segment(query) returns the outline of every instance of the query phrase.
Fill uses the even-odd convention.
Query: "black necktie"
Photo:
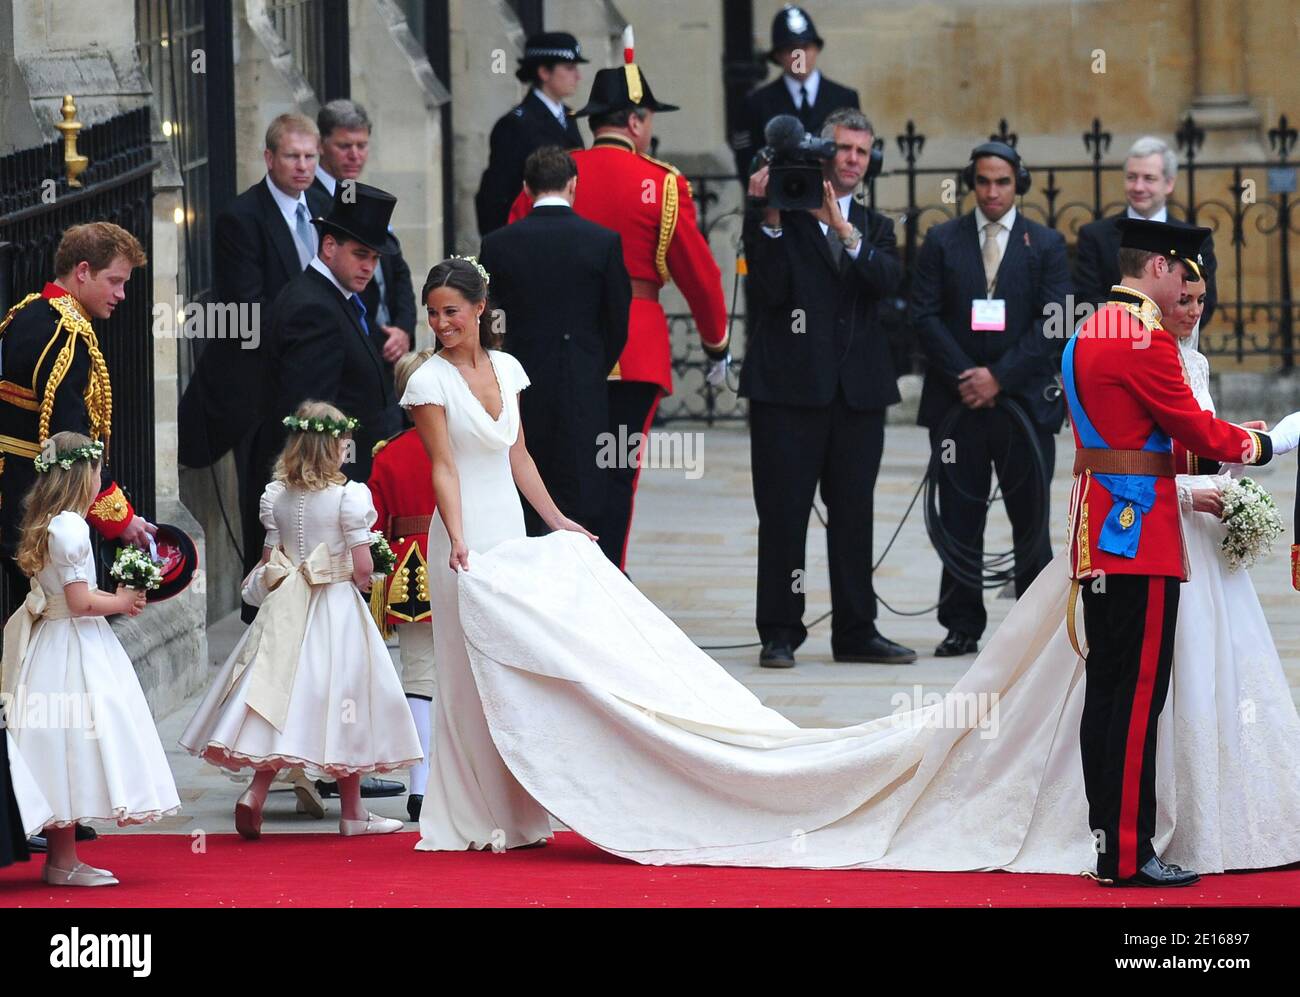
[[[798,115],[802,123],[807,127],[809,114],[811,109],[806,87],[805,85],[801,84],[799,90],[800,96],[800,100],[798,108]]]

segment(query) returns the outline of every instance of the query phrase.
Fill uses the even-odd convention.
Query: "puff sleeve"
[[[405,392],[399,402],[401,407],[408,409],[422,405],[430,404],[442,406],[446,406],[446,388],[442,373],[446,363],[431,357],[411,375]]]
[[[348,550],[354,547],[369,544],[369,535],[377,517],[369,489],[363,482],[349,482],[344,486],[344,493],[340,507],[340,524]]]
[[[259,500],[259,519],[266,532],[264,546],[273,549],[281,544],[280,532],[274,514],[274,505],[278,498],[284,493],[285,487],[282,481],[273,481],[268,484]]]
[[[94,587],[93,566],[89,524],[74,512],[66,511],[56,515],[49,525],[49,550],[48,563],[53,569],[61,586],[82,582]]]

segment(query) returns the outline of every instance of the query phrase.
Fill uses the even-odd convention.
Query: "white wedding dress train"
[[[448,810],[468,796],[504,842],[531,840],[542,808],[605,850],[643,863],[1083,873],[1095,866],[1079,757],[1078,730],[1086,675],[1070,644],[1063,623],[1070,587],[1064,555],[1049,564],[942,702],[842,729],[801,729],[766,706],[697,647],[583,537],[570,532],[531,540],[501,529],[481,548],[467,519],[471,571],[442,578],[431,553],[439,683],[449,668],[469,677],[452,703],[442,703],[421,849],[472,847],[446,832]],[[1300,861],[1300,724],[1248,575],[1228,573],[1217,555],[1216,520],[1185,512],[1193,577],[1182,593],[1172,689],[1161,723],[1157,754],[1157,853],[1203,872]],[[437,367],[453,445],[468,448],[452,410],[469,407],[448,364],[429,362],[417,375]],[[467,775],[481,768],[501,784],[475,787]],[[429,810],[440,777],[453,799]],[[469,476],[456,450],[464,506]],[[444,757],[444,722],[452,733],[451,759]],[[495,494],[518,502],[502,478]],[[474,742],[456,732],[469,725],[479,734]]]

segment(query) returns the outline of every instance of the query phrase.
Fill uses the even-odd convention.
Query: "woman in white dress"
[[[121,613],[136,616],[145,608],[144,592],[119,586],[113,594],[98,590],[89,526],[84,518],[99,490],[101,445],[80,434],[60,431],[49,440],[54,459],[37,467],[41,471],[27,497],[15,561],[32,578],[31,593],[5,626],[2,682],[6,715],[16,752],[10,759],[18,807],[30,832],[32,819],[45,818],[48,852],[42,879],[51,885],[106,886],[119,882],[110,872],[79,861],[74,833],[77,823],[111,821],[123,826],[154,821],[181,809],[176,787],[150,711],[131,662],[104,617]]]
[[[369,534],[377,516],[366,484],[348,481],[340,469],[354,422],[329,403],[307,400],[295,412],[286,445],[260,501],[260,519],[267,532],[263,557],[243,585],[244,600],[261,608],[257,618],[237,644],[182,735],[180,745],[214,765],[231,770],[252,769],[257,773],[235,807],[235,829],[248,840],[260,838],[263,804],[278,770],[299,767],[316,777],[338,780],[341,803],[340,833],[346,836],[400,831],[403,822],[370,814],[361,803],[360,775],[409,767],[423,758],[418,736],[390,657],[361,592],[370,589],[373,566]]]
[[[606,851],[645,863],[1090,873],[1096,865],[1078,750],[1085,667],[1070,646],[1064,621],[1070,586],[1064,554],[1043,571],[965,674],[940,702],[843,729],[800,729],[762,703],[699,649],[589,544],[567,533],[520,540],[497,531],[487,551],[468,528],[469,556],[440,539],[460,567],[466,555],[473,569],[433,580],[439,669],[463,648],[469,664],[454,720],[479,735],[456,743],[456,787],[488,757],[511,789],[514,808],[489,811],[508,842],[536,835],[545,809]],[[1172,691],[1159,729],[1157,852],[1169,861],[1203,871],[1272,866],[1300,859],[1300,724],[1248,575],[1228,572],[1216,552],[1223,527],[1190,505],[1213,505],[1214,481],[1185,481],[1184,525],[1193,574],[1181,601]],[[481,436],[452,417],[468,389],[447,402],[446,424],[466,508],[483,500],[499,518],[514,501],[504,448],[494,453]],[[425,386],[413,383],[404,404],[420,405],[441,390],[451,399],[457,382],[432,375]],[[422,849],[467,847],[431,825],[422,825]],[[1208,407],[1202,359],[1189,352],[1197,397]],[[413,409],[428,445],[432,420]],[[1242,720],[1242,700],[1251,701],[1255,723]],[[455,494],[453,479],[443,483],[439,495]],[[488,475],[501,482],[488,499]]]
[[[420,816],[421,850],[501,849],[539,844],[551,835],[547,813],[522,788],[494,749],[466,652],[457,611],[456,574],[471,571],[470,550],[485,552],[500,542],[526,536],[519,491],[553,529],[577,532],[595,541],[587,530],[562,515],[546,490],[526,446],[519,415],[518,393],[530,383],[517,359],[495,349],[495,337],[482,317],[487,303],[487,285],[479,266],[470,260],[450,258],[431,269],[423,290],[430,323],[442,350],[413,373],[400,403],[410,411],[432,460],[434,492],[440,499],[429,529],[428,557],[437,684],[431,769]]]

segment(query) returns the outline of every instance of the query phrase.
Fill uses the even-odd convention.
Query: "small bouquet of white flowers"
[[[370,533],[370,547],[375,573],[387,575],[392,572],[396,564],[396,557],[387,540],[381,532],[374,531]]]
[[[1252,566],[1258,559],[1269,552],[1275,539],[1283,534],[1284,528],[1275,503],[1270,494],[1251,478],[1245,477],[1228,481],[1222,488],[1223,511],[1221,518],[1227,528],[1227,534],[1222,543],[1223,554],[1231,570]]]
[[[110,576],[129,588],[146,591],[158,589],[162,580],[162,572],[158,563],[153,560],[149,554],[133,546],[118,548],[113,564],[110,569]]]

